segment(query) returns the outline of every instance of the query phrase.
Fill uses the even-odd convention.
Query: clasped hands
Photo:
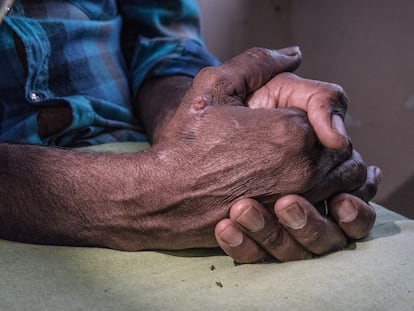
[[[301,57],[300,50],[294,47],[276,51],[257,48],[251,49],[221,65],[204,69],[194,79],[180,106],[157,140],[156,145],[183,173],[180,182],[182,189],[191,189],[191,195],[176,207],[175,216],[189,218],[182,230],[202,234],[215,234],[216,241],[200,245],[187,236],[185,242],[177,242],[177,246],[211,246],[218,245],[237,262],[250,263],[271,259],[283,261],[302,259],[331,252],[345,247],[349,238],[358,239],[368,234],[375,221],[375,211],[367,202],[374,196],[381,176],[380,170],[373,166],[366,166],[358,152],[353,149],[346,132],[343,120],[347,107],[347,99],[343,89],[334,84],[303,79],[292,73],[300,65]]]

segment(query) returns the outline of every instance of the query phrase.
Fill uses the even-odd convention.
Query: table
[[[351,245],[348,249],[315,259],[297,262],[237,265],[217,249],[200,249],[172,252],[123,252],[106,249],[29,245],[0,240],[0,310],[197,310],[398,310],[414,310],[414,222],[373,203],[378,215],[376,224],[368,237]]]

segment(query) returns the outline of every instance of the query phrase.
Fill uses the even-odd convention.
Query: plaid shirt
[[[51,0],[25,1],[17,0],[9,14],[0,26],[0,142],[23,143],[65,146],[77,146],[118,141],[142,141],[147,140],[133,113],[131,100],[145,79],[173,75],[194,76],[202,67],[218,64],[217,60],[207,51],[200,36],[198,10],[195,0],[156,1],[152,0],[81,0],[63,1]],[[72,121],[69,127],[58,133],[42,139],[37,131],[37,114],[45,107],[54,107],[69,106],[72,112]]]

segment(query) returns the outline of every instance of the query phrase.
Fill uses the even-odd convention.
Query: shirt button
[[[11,6],[7,6],[4,8],[5,14],[6,15],[7,15],[11,14],[12,10],[12,7]]]
[[[39,102],[41,100],[41,96],[34,92],[31,92],[30,95],[30,99],[35,102]]]

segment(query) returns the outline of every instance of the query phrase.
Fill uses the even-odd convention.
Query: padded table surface
[[[378,219],[371,233],[367,238],[352,245],[348,249],[315,259],[288,263],[237,265],[229,258],[216,249],[192,250],[173,252],[123,252],[106,249],[45,246],[23,244],[0,240],[0,310],[410,310],[414,310],[414,222],[374,204],[378,214]]]

